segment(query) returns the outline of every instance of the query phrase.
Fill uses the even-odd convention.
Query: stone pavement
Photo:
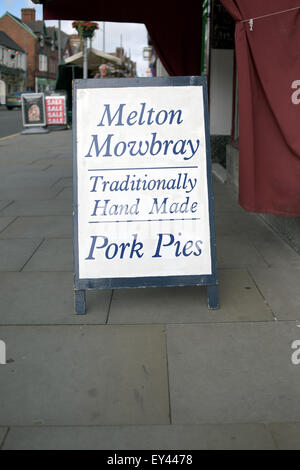
[[[23,135],[0,141],[0,340],[5,341],[7,349],[7,364],[0,366],[0,445],[2,449],[282,449],[300,449],[300,365],[294,365],[291,360],[293,342],[300,339],[300,257],[258,217],[241,210],[230,188],[216,180],[214,184],[218,266],[221,310],[208,312],[205,288],[198,287],[92,291],[87,294],[87,316],[74,316],[72,240],[72,157],[71,130],[41,135]]]

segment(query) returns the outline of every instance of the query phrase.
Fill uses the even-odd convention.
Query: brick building
[[[57,74],[58,62],[57,28],[46,28],[44,21],[35,19],[35,9],[31,8],[25,8],[21,10],[21,20],[8,12],[6,12],[0,19],[0,29],[4,32],[25,51],[27,59],[27,68],[25,88],[30,90],[39,91],[54,89]]]
[[[115,56],[121,59],[122,64],[120,68],[117,70],[115,70],[115,76],[126,77],[130,78],[131,77],[136,77],[136,62],[132,61],[131,58],[126,56],[125,52],[123,47],[117,47],[115,52],[111,53],[110,54],[110,55]]]

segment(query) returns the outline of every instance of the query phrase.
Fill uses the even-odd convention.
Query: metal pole
[[[58,20],[58,64],[60,64],[62,59],[61,52],[61,20]]]
[[[86,79],[88,78],[88,69],[87,52],[87,38],[83,38],[83,78]]]

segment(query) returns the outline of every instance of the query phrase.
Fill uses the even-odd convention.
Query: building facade
[[[4,32],[0,30],[0,104],[5,104],[5,97],[6,95],[18,90],[23,90],[25,86],[26,70],[26,56],[25,51]]]
[[[57,75],[58,63],[58,55],[57,32],[56,28],[46,28],[45,24],[42,20],[37,21],[35,17],[35,9],[31,8],[25,8],[21,10],[21,20],[8,12],[6,12],[0,19],[0,30],[9,35],[12,40],[21,47],[25,54],[27,63],[24,87],[25,90],[40,91],[44,91],[54,89]]]

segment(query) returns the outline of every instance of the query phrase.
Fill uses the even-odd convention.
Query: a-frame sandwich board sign
[[[212,179],[206,78],[202,76],[184,77],[75,80],[73,99],[74,212],[75,312],[82,315],[86,310],[85,292],[89,289],[102,289],[206,285],[209,309],[218,309],[218,298]]]

